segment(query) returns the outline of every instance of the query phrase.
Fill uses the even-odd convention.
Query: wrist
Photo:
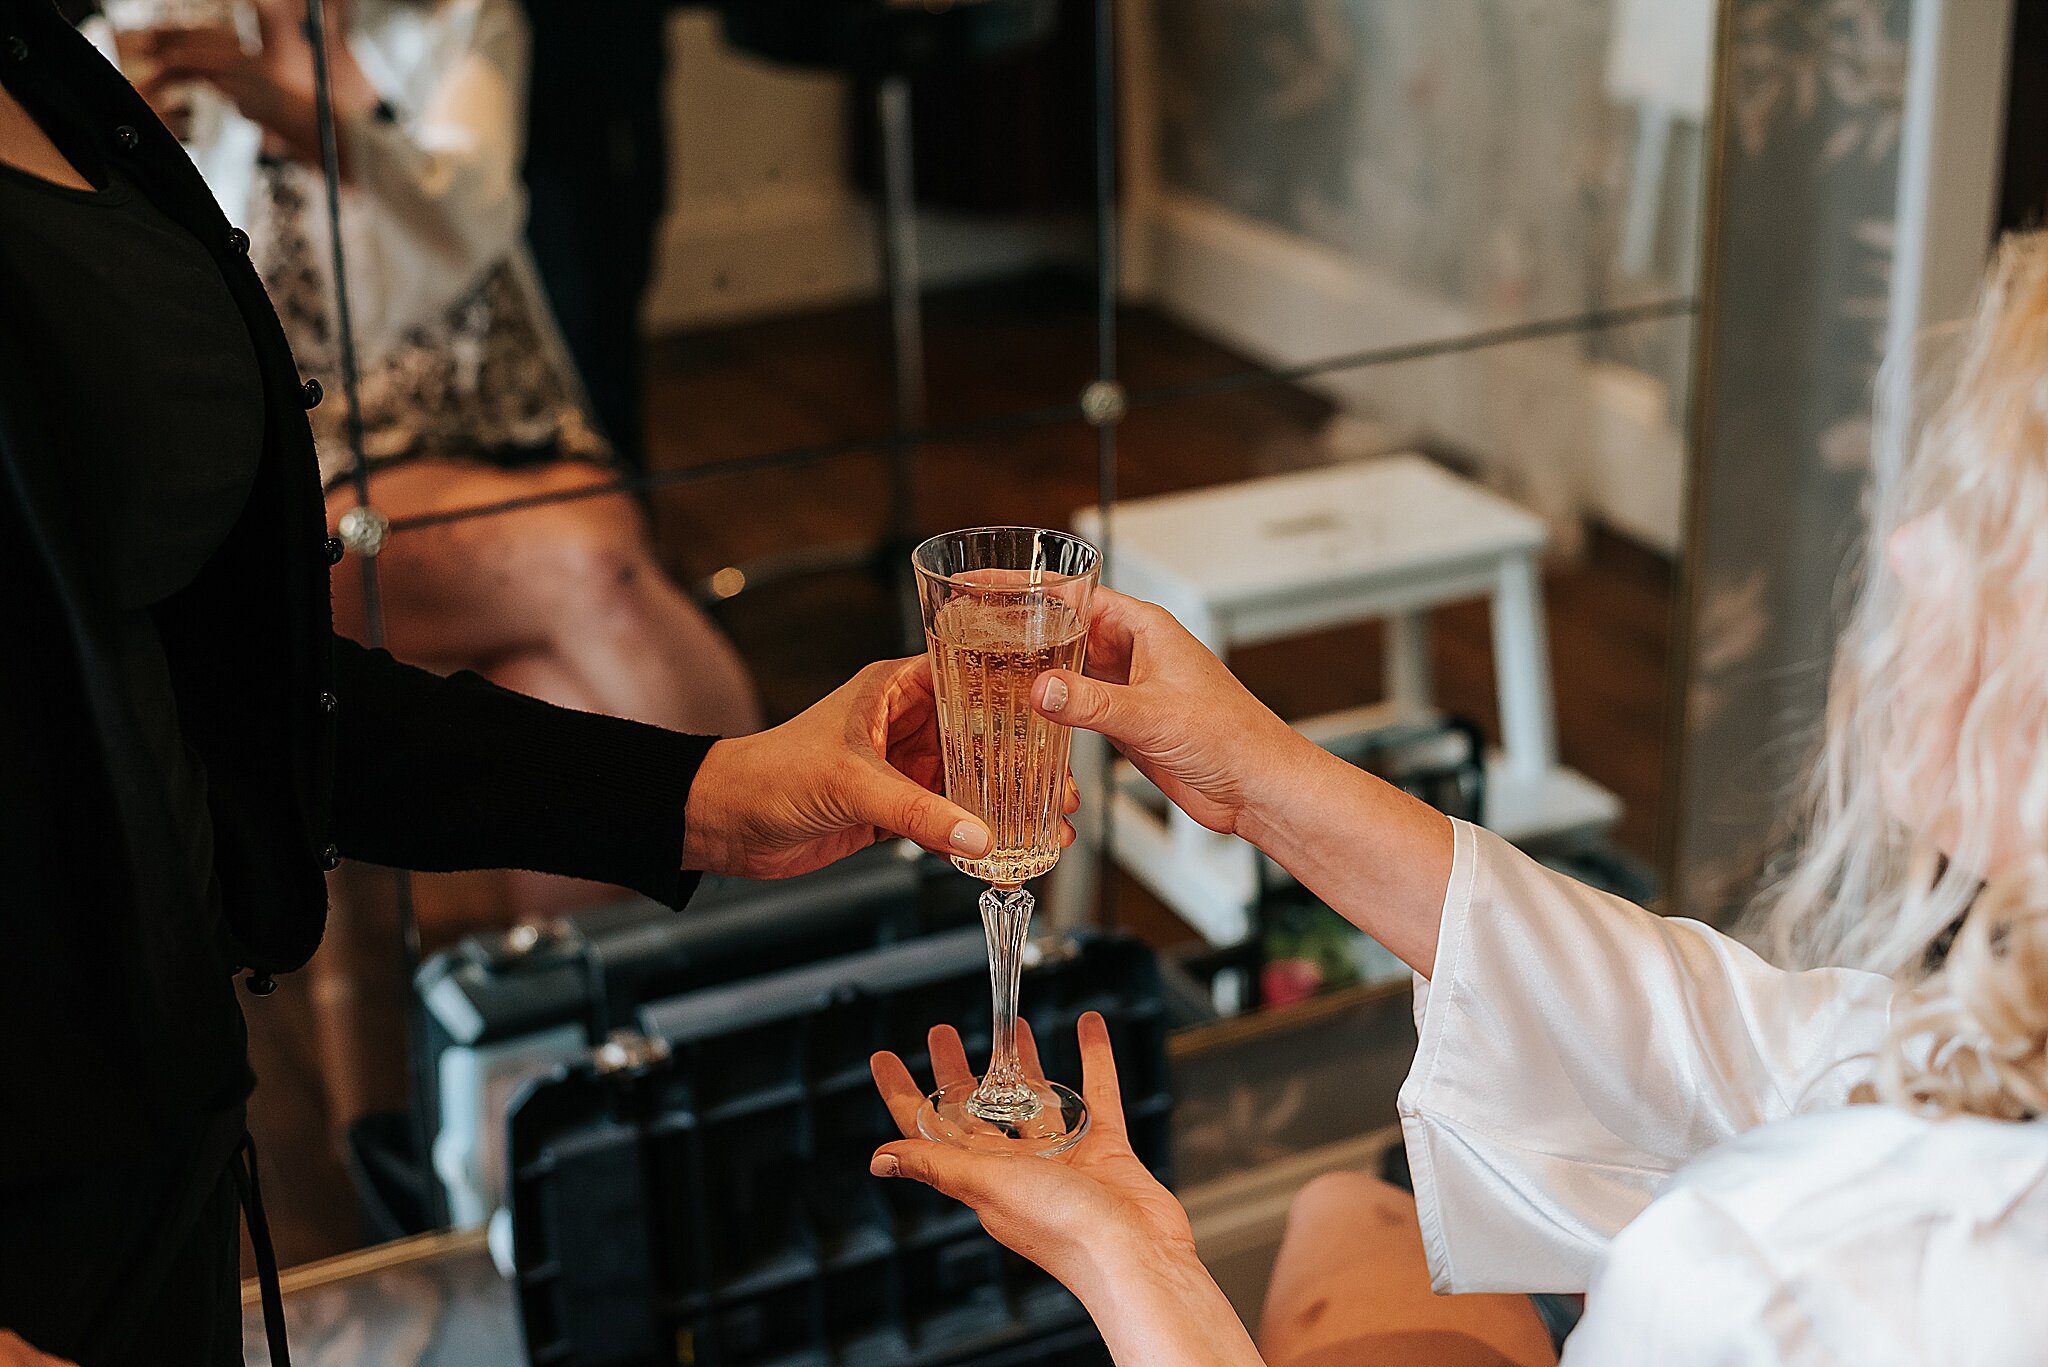
[[[724,739],[714,742],[705,753],[686,797],[682,868],[691,872],[724,872],[729,865],[732,841],[730,796],[733,790],[734,740]]]
[[[267,87],[239,101],[240,113],[263,129],[275,143],[271,149],[301,164],[316,167],[321,163],[321,151],[315,102],[310,96],[302,97],[274,87]]]
[[[263,98],[259,108],[243,110],[246,116],[278,136],[291,158],[317,168],[323,157],[317,99],[312,91],[301,92],[272,87]],[[336,150],[344,180],[352,170],[349,144],[352,129],[374,117],[378,106],[378,95],[358,73],[355,80],[344,79],[338,67],[329,91],[335,118]]]
[[[1196,1364],[1255,1364],[1260,1360],[1241,1321],[1191,1245],[1163,1247],[1155,1242],[1141,1247],[1092,1246],[1091,1269],[1086,1286],[1071,1287],[1097,1325],[1118,1367],[1150,1367],[1154,1364],[1192,1367]]]
[[[1261,740],[1257,751],[1264,756],[1247,778],[1235,833],[1278,859],[1277,843],[1300,824],[1293,815],[1304,800],[1313,802],[1326,777],[1324,771],[1333,766],[1344,767],[1343,762],[1283,723],[1272,737]]]

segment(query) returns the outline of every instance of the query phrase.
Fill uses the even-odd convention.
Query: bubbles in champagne
[[[1066,603],[1040,593],[1012,596],[997,593],[952,599],[936,612],[930,635],[948,797],[988,823],[994,846],[984,859],[954,858],[961,870],[999,886],[1012,886],[1050,870],[1057,861],[1071,731],[1038,715],[1029,704],[1032,684],[1045,670],[1081,668],[1086,640],[1085,624]]]

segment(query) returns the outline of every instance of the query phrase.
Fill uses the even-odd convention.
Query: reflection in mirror
[[[1418,528],[1490,514],[1497,489],[1539,514],[1507,532],[1507,561],[1545,566],[1541,595],[1515,600],[1521,625],[1494,621],[1502,603],[1446,583],[1441,610],[1390,630],[1377,603],[1212,636],[1282,716],[1400,703],[1400,734],[1353,740],[1361,762],[1433,775],[1477,817],[1516,775],[1566,763],[1581,814],[1553,833],[1644,897],[1659,824],[1665,618],[1677,529],[1707,45],[1690,11],[1408,8],[1355,4],[1256,16],[1205,5],[1131,30],[1119,102],[1150,142],[1127,139],[1118,373],[1136,407],[1115,431],[1126,585],[1189,531],[1146,500],[1208,487],[1223,529],[1271,534],[1279,553],[1371,537],[1355,515],[1387,494],[1315,485],[1246,521],[1275,476],[1410,450],[1476,484],[1427,483],[1410,511]],[[581,704],[636,715],[603,689],[631,670],[601,650],[607,640],[660,648],[667,665],[631,689],[644,718],[699,730],[741,730],[751,718],[707,700],[707,720],[675,713],[736,641],[725,697],[753,697],[769,721],[796,713],[868,659],[907,651],[890,534],[986,522],[1066,527],[1095,498],[1094,429],[1029,415],[1070,404],[1094,370],[1096,275],[1085,232],[1088,142],[1072,135],[1088,71],[1074,16],[989,61],[1036,100],[997,102],[928,71],[908,85],[917,110],[935,113],[908,133],[916,212],[890,228],[888,82],[808,48],[764,11],[737,30],[713,11],[678,15],[668,26],[668,196],[640,309],[651,331],[632,417],[609,420],[663,485],[634,502],[615,495],[435,527],[405,527],[406,515],[514,498],[570,476],[526,470],[434,500],[378,502],[402,527],[381,560],[392,648],[442,666],[468,665],[412,624],[406,569],[441,541],[466,547],[520,630],[562,623],[554,660],[507,660],[486,640],[474,652],[525,691],[600,679]],[[1309,904],[1269,865],[1240,865],[1273,903],[1238,898],[1235,920],[1139,857],[1106,860],[1092,839],[1064,888],[1063,925],[1111,920],[1187,957],[1208,1010],[1252,1010],[1389,974],[1391,961]],[[445,875],[413,883],[422,950],[434,951],[606,899],[508,875]],[[374,873],[346,879],[337,939],[371,960],[397,939],[393,894]],[[1392,365],[1340,365],[1352,353],[1455,338],[1521,322],[1564,322],[1556,336]],[[557,196],[537,198],[537,242],[557,298],[591,287]],[[389,1022],[402,979],[351,968],[323,996]],[[1009,429],[944,436],[909,452],[909,504],[898,503],[893,425],[949,427],[1013,415]],[[1030,192],[982,170],[1022,136],[1045,160]],[[388,1040],[379,1081],[336,1084],[344,1112],[397,1102]],[[918,308],[890,307],[887,251],[914,241]],[[1195,398],[1182,388],[1328,361],[1324,373]],[[564,332],[586,358],[605,344],[571,302]],[[660,598],[608,634],[620,585]],[[1509,725],[1537,758],[1486,771]],[[472,630],[493,617],[463,600],[445,610]],[[326,1028],[331,1054],[378,1036]],[[910,407],[897,382],[898,359],[923,382]],[[1613,312],[1671,303],[1660,319]]]
[[[1679,531],[1709,46],[1704,4],[1416,4],[1359,0],[1251,7],[1201,0],[854,3],[836,28],[792,0],[698,7],[554,0],[331,1],[342,293],[318,137],[262,100],[180,124],[275,302],[308,388],[337,550],[336,629],[441,675],[467,671],[552,703],[700,735],[742,735],[798,715],[871,661],[922,650],[906,556],[923,534],[986,523],[1076,529],[1107,551],[1106,583],[1166,604],[1275,710],[1352,763],[1640,901],[1656,895],[1670,582]],[[888,844],[786,884],[712,879],[682,917],[620,888],[518,870],[403,875],[362,863],[333,870],[327,948],[277,995],[248,1002],[256,1139],[281,1172],[269,1187],[272,1234],[287,1265],[450,1224],[471,1240],[432,1248],[513,1271],[530,1345],[570,1331],[581,1283],[535,1251],[668,1218],[633,1273],[676,1278],[617,1313],[618,1333],[755,1362],[807,1324],[838,1348],[878,1330],[861,1307],[892,1305],[903,1340],[936,1338],[955,1310],[901,1291],[935,1258],[1035,1334],[1044,1285],[989,1257],[971,1218],[861,1178],[878,1109],[860,1072],[869,1047],[912,1053],[933,1021],[988,1029],[973,886],[942,859]],[[1246,844],[1170,814],[1157,791],[1083,736],[1078,841],[1044,885],[1048,927],[1133,937],[1054,942],[1031,989],[1049,1077],[1078,1082],[1073,1018],[1100,1009],[1129,1048],[1127,1094],[1139,1157],[1219,1183],[1389,1120],[1391,1096],[1320,1107],[1334,1038],[1402,1048],[1404,967]],[[251,0],[202,17],[166,0],[161,15],[88,26],[175,115],[134,34],[238,62],[263,39],[262,82],[309,83],[299,0]],[[661,1117],[620,1156],[596,1122],[625,1094]],[[1172,1114],[1170,1057],[1213,1080]],[[814,1319],[773,1300],[816,1285]]]
[[[1145,68],[1161,108],[1157,172],[1148,177],[1156,254],[1150,268],[1160,303],[1268,364],[1306,363],[1357,349],[1467,333],[1505,322],[1577,315],[1693,293],[1704,121],[1711,59],[1711,4],[1448,4],[1417,6],[1356,0],[1330,4],[1244,7],[1199,0],[1156,0],[1156,64]],[[1589,513],[1668,551],[1676,544],[1682,461],[1677,434],[1686,403],[1690,332],[1683,319],[1663,327],[1605,330],[1412,367],[1327,377],[1315,385],[1366,426],[1351,439],[1369,445],[1424,441],[1462,454],[1567,534]]]
[[[1127,275],[1138,311],[1233,358],[1152,396],[1137,345],[1128,348],[1133,412],[1118,430],[1120,490],[1108,582],[1171,605],[1282,714],[1410,790],[1463,793],[1454,807],[1625,896],[1649,901],[1661,852],[1668,622],[1681,525],[1701,181],[1712,57],[1712,5],[1399,5],[1360,1],[1247,8],[1198,0],[1151,0],[1126,21],[1126,123],[1148,135],[1125,141]],[[1171,815],[1126,772],[1116,865],[1138,883],[1118,903],[1153,934],[1194,941],[1220,1011],[1272,1006],[1406,970],[1267,864]],[[1245,364],[1282,374],[1290,384],[1221,394]]]
[[[814,4],[766,0],[756,4],[686,8],[670,22],[668,123],[672,163],[658,265],[643,311],[651,330],[701,338],[697,359],[716,361],[727,327],[734,347],[773,343],[773,360],[743,372],[771,384],[776,404],[750,403],[759,420],[724,434],[746,454],[782,449],[772,405],[810,413],[843,439],[1069,403],[1093,374],[1087,346],[1048,357],[994,390],[980,386],[977,350],[1024,344],[1044,312],[1089,306],[1092,152],[1086,7],[1046,0],[986,0],[959,6],[849,6],[842,21],[821,22]],[[770,319],[792,324],[779,334],[747,331]]]

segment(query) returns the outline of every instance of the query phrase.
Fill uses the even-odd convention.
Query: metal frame
[[[1665,772],[1660,799],[1659,845],[1656,861],[1667,909],[1683,912],[1683,890],[1678,880],[1682,857],[1682,808],[1690,761],[1687,745],[1694,634],[1700,620],[1702,585],[1696,548],[1704,544],[1707,468],[1712,436],[1712,392],[1715,369],[1712,341],[1718,326],[1718,282],[1722,251],[1722,219],[1733,109],[1734,0],[1719,0],[1715,28],[1714,80],[1698,230],[1697,306],[1692,332],[1692,382],[1688,431],[1688,473],[1682,555],[1674,603],[1665,702]]]
[[[1912,404],[1919,387],[1918,345],[1931,328],[1967,317],[1982,282],[1997,210],[2015,0],[1915,0],[1908,46],[1909,59],[1901,136],[1895,243],[1890,291],[1887,351],[1893,359],[1897,419],[1901,430],[1913,430]],[[1998,60],[1990,80],[1980,66],[1990,56]],[[1880,461],[1894,453],[1875,451]]]
[[[288,1297],[389,1269],[403,1267],[455,1255],[488,1252],[487,1231],[477,1228],[462,1230],[440,1230],[391,1241],[284,1270],[279,1277],[282,1294]],[[242,1303],[245,1308],[260,1304],[260,1286],[255,1278],[242,1282]]]
[[[800,467],[859,452],[892,453],[904,460],[922,442],[966,439],[1079,421],[1093,424],[1102,549],[1113,565],[1118,426],[1130,410],[1211,395],[1295,383],[1321,374],[1461,353],[1690,315],[1696,319],[1692,460],[1704,461],[1714,272],[1718,256],[1718,215],[1726,132],[1729,0],[1723,0],[1703,238],[1701,299],[1673,298],[1620,309],[1600,309],[1396,346],[1367,349],[1292,367],[1258,366],[1196,382],[1127,393],[1120,382],[1116,309],[1125,274],[1120,241],[1119,183],[1125,151],[1117,96],[1119,0],[1094,0],[1096,169],[1094,190],[1096,350],[1094,382],[1071,402],[939,428],[925,423],[921,364],[898,366],[894,430],[871,437],[788,449],[618,481],[561,495],[535,496],[386,523],[369,504],[369,470],[362,451],[354,344],[344,287],[337,311],[361,535],[353,543],[361,558],[373,643],[383,639],[376,553],[385,535],[573,499],[658,489],[697,480]],[[299,1291],[370,1271],[481,1246],[481,1234],[440,1232],[302,1266],[284,1275],[286,1290]],[[1245,1032],[1296,1028],[1318,1013],[1337,1011],[1384,994],[1391,989],[1369,986],[1284,1013],[1200,1028],[1181,1036],[1175,1054],[1216,1047]],[[339,182],[321,0],[305,0],[313,45],[329,214],[339,216]],[[1667,791],[1676,795],[1683,758],[1683,673],[1696,588],[1688,577],[1681,603],[1674,660],[1671,758]],[[1427,679],[1422,634],[1403,628],[1393,682],[1405,705],[1422,696]],[[901,270],[889,274],[892,322],[915,321],[915,277]],[[400,873],[397,884],[409,966],[418,962],[409,880]],[[883,247],[914,272],[915,223],[905,235],[886,234]],[[1118,836],[1110,823],[1122,800],[1097,802],[1104,858]],[[909,196],[908,161],[901,179],[885,154],[885,190],[892,199]],[[1113,880],[1103,879],[1102,920],[1114,923]],[[332,233],[336,281],[347,278],[339,231]],[[891,117],[886,90],[879,92],[885,130]],[[901,307],[907,278],[911,309]],[[907,129],[907,102],[897,111]],[[1666,852],[1676,846],[1667,826]],[[1690,516],[1700,514],[1695,490]]]

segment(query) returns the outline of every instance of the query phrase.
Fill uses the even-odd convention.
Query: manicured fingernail
[[[1049,678],[1043,692],[1043,710],[1050,712],[1059,712],[1066,706],[1069,696],[1069,689],[1063,680],[1056,678]]]
[[[950,836],[950,843],[963,854],[977,857],[986,850],[989,840],[982,828],[972,821],[962,820],[955,825]]]
[[[871,1174],[878,1177],[893,1177],[899,1174],[899,1164],[897,1158],[890,1154],[877,1154],[871,1162]]]

